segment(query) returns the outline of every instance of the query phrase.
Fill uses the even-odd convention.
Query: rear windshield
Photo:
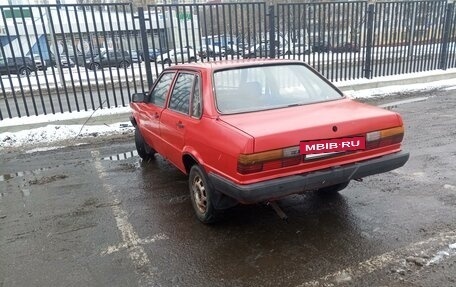
[[[297,64],[284,64],[280,65],[258,66],[227,70],[218,71],[214,73],[214,81],[216,102],[218,111],[223,114],[241,113],[286,107],[340,99],[342,95],[306,66]]]

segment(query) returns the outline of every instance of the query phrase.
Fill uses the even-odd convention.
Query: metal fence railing
[[[456,13],[452,1],[422,1],[378,2],[354,1],[297,3],[284,3],[268,6],[263,2],[152,5],[136,8],[131,4],[76,4],[54,5],[0,5],[0,119],[98,109],[129,105],[133,93],[148,90],[159,73],[167,66],[186,62],[265,57],[285,59],[298,59],[312,66],[332,81],[367,78],[456,67]]]
[[[363,77],[364,57],[363,53],[366,39],[365,35],[366,11],[367,2],[329,2],[321,3],[277,4],[277,21],[276,30],[278,45],[278,58],[300,59],[308,63],[329,79],[334,80],[344,80]]]
[[[439,69],[439,58],[442,42],[445,17],[440,17],[440,15],[445,15],[446,1],[419,1],[415,2],[379,2],[375,4],[374,27],[374,35],[372,53],[372,77],[424,71]]]

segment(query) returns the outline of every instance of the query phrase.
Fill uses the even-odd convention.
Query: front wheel
[[[154,159],[154,154],[155,156],[156,151],[147,144],[144,140],[144,139],[139,130],[139,128],[135,128],[135,143],[138,154],[143,160],[149,160]]]
[[[196,164],[191,167],[189,175],[189,187],[191,199],[192,204],[197,217],[200,221],[206,224],[213,223],[216,219],[216,211],[212,203],[212,197],[214,192],[212,187],[205,172],[199,165]]]

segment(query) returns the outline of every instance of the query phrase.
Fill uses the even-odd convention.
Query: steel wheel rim
[[[197,209],[201,214],[205,214],[205,213],[207,209],[207,198],[206,191],[203,180],[202,180],[201,176],[197,175],[193,178],[192,184],[192,188],[195,205]]]

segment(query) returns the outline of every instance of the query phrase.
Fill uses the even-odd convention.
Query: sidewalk
[[[61,140],[63,136],[62,134],[67,130],[67,136],[72,137],[77,136],[84,125],[83,135],[98,134],[94,136],[113,133],[125,133],[127,129],[132,129],[129,119],[130,111],[129,107],[117,107],[119,108],[103,109],[95,111],[89,111],[35,116],[10,119],[6,119],[0,122],[0,148],[13,145],[1,141],[6,141],[10,139],[13,134],[21,135],[22,138],[29,137],[21,140],[27,143],[34,143],[35,139],[38,143],[42,138],[31,135],[34,133],[44,134],[51,130],[53,134],[41,137],[47,141]],[[361,79],[335,83],[348,97],[355,98],[368,98],[403,92],[410,92],[416,90],[428,90],[442,88],[452,86],[456,86],[456,69],[452,69],[445,71],[438,70],[428,72],[382,77],[371,79]]]

